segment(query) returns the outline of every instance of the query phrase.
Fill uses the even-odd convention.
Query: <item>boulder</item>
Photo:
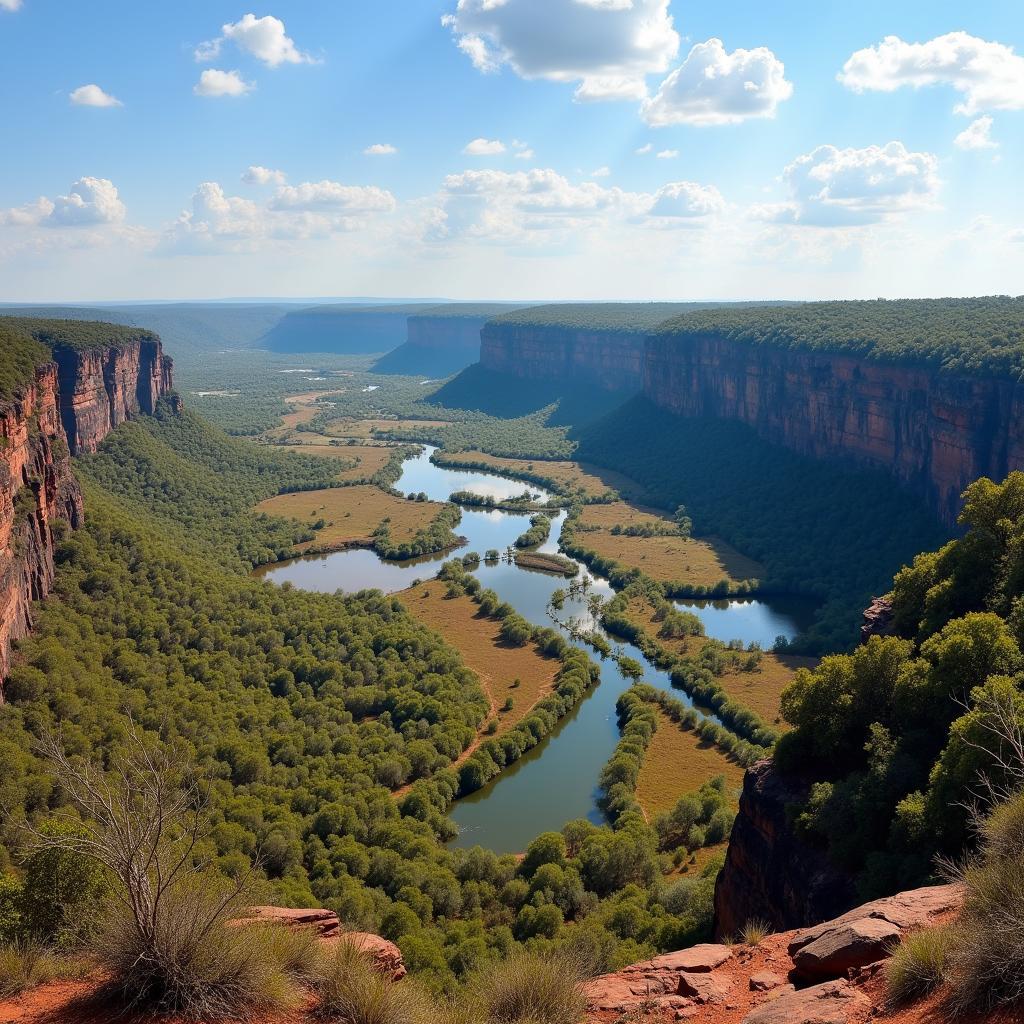
[[[849,985],[845,980],[834,980],[810,988],[784,993],[760,1006],[744,1018],[742,1024],[845,1024],[862,1015],[871,1008],[871,1002],[865,995]]]
[[[725,976],[708,973],[693,973],[681,972],[679,978],[679,995],[686,997],[690,997],[700,1004],[720,1004],[725,1002],[728,997],[732,984],[731,979]]]
[[[776,973],[771,971],[762,971],[752,975],[749,980],[749,987],[751,991],[758,992],[765,992],[774,990],[785,984],[785,979]]]
[[[900,927],[885,920],[868,917],[848,923],[836,925],[823,931],[818,937],[791,953],[797,974],[806,979],[825,979],[842,977],[852,969],[859,968],[883,959],[891,954],[891,950],[899,944],[902,935]]]

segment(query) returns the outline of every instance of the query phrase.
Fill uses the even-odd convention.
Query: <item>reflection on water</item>
[[[573,818],[604,819],[597,803],[599,773],[619,740],[615,706],[619,695],[631,686],[612,659],[600,662],[600,682],[550,736],[484,788],[456,803],[451,813],[461,832],[452,845],[465,847],[480,844],[501,853],[522,851],[542,831],[556,830]],[[432,577],[452,552],[401,562],[383,562],[373,551],[357,549],[278,563],[260,570],[264,578],[310,590],[351,593],[372,587],[391,593],[407,588],[415,579]],[[794,637],[808,622],[809,609],[801,602],[773,601],[674,602],[678,608],[695,612],[704,623],[709,636],[771,646],[777,636]],[[406,494],[424,492],[432,500],[446,500],[453,491],[466,490],[503,499],[522,493],[526,485],[484,473],[443,469],[429,462],[430,448],[407,462],[396,488]],[[547,611],[552,592],[569,586],[565,578],[504,563],[481,564],[475,574],[530,622],[553,626]],[[528,516],[497,511],[465,511],[457,531],[468,542],[458,553],[474,551],[483,556],[488,549],[505,550],[528,527]],[[613,639],[614,646],[643,665],[645,683],[671,690],[669,675],[646,662],[637,647]],[[563,621],[578,619],[584,628],[601,628],[591,621],[584,597],[567,601],[558,616]],[[564,511],[553,516],[551,538],[538,549],[547,553],[557,552]],[[588,592],[610,598],[614,593],[606,580],[594,578]],[[674,694],[688,704],[687,696],[677,689]],[[530,484],[531,491],[548,495]]]

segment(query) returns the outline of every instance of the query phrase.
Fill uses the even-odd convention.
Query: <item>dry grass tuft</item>
[[[479,1019],[495,1024],[577,1024],[582,1019],[586,1005],[581,985],[583,972],[577,964],[558,957],[518,952],[501,962],[487,967],[472,978],[467,985],[467,1005],[475,1009]]]

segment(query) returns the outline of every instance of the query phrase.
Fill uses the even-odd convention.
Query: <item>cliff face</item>
[[[160,397],[170,391],[172,384],[172,361],[163,354],[160,341],[142,340],[126,346],[84,351],[59,347],[53,351],[58,370],[61,419],[73,454],[95,451],[100,442],[117,426],[140,413],[152,414]]]
[[[485,368],[525,379],[542,380],[559,380],[594,384],[608,391],[638,391],[643,381],[645,337],[642,332],[603,331],[543,326],[528,326],[488,323],[482,329],[480,361]]]
[[[83,520],[82,494],[71,467],[71,453],[94,450],[114,427],[140,413],[153,413],[159,398],[171,389],[171,361],[162,355],[159,342],[145,340],[118,347],[83,352],[57,347],[53,361],[38,368],[33,381],[10,401],[0,405],[0,703],[3,699],[2,683],[9,669],[12,642],[26,636],[32,628],[32,603],[48,596],[54,573],[54,550],[62,529],[79,527]]]
[[[805,926],[836,916],[855,904],[855,892],[850,878],[834,869],[821,852],[807,845],[794,834],[787,818],[787,805],[805,801],[807,789],[776,774],[769,759],[755,764],[745,775],[739,810],[732,832],[723,869],[718,878],[715,893],[715,935],[735,935],[748,921],[763,920],[779,931]]]
[[[71,469],[69,451],[60,419],[57,369],[53,363],[39,368],[32,385],[12,401],[0,406],[0,703],[3,697],[2,680],[8,672],[11,642],[25,636],[32,627],[32,602],[46,597],[53,579],[54,525],[61,519],[73,528],[82,524],[82,495]]]
[[[392,374],[421,374],[437,377],[449,376],[478,361],[480,357],[480,331],[486,321],[486,317],[463,317],[418,315],[409,317],[406,342],[385,355],[373,366],[374,372]]]
[[[947,525],[954,525],[963,488],[982,475],[1002,480],[1009,471],[1024,467],[1024,399],[1013,381],[953,376],[925,368],[868,362],[844,355],[746,345],[714,337],[678,338],[656,335],[648,339],[644,368],[644,392],[656,404],[679,415],[727,418],[743,421],[769,440],[815,458],[842,458],[888,471],[927,502]]]

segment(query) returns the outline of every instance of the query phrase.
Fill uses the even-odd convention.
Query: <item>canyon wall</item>
[[[787,806],[805,803],[809,787],[776,773],[770,759],[756,763],[745,775],[739,810],[730,838],[724,866],[717,880],[715,892],[715,935],[735,936],[748,921],[763,920],[778,931],[801,927],[837,916],[854,905],[856,894],[851,878],[833,868],[822,852],[804,843],[795,834],[787,816]]]
[[[635,392],[642,388],[645,336],[641,330],[634,333],[559,326],[487,323],[481,333],[480,364],[487,369],[527,380],[559,380],[580,384],[592,384],[609,391]]]
[[[424,314],[408,317],[406,342],[385,355],[373,367],[374,372],[390,374],[421,374],[433,377],[444,377],[456,373],[480,359],[480,332],[487,318]]]
[[[36,368],[33,380],[8,401],[0,403],[0,704],[3,700],[3,681],[9,669],[12,642],[26,636],[32,628],[32,603],[47,597],[54,577],[54,550],[64,530],[78,528],[83,520],[82,494],[71,464],[71,453],[93,450],[114,427],[140,413],[152,413],[160,397],[171,390],[171,361],[162,354],[159,341],[139,340],[114,347],[83,351],[56,346],[53,361]]]
[[[100,442],[118,425],[139,414],[152,414],[160,397],[170,391],[172,386],[172,361],[163,354],[160,340],[142,339],[116,347],[82,350],[56,346],[53,353],[57,368],[61,419],[72,454],[95,451]]]
[[[666,334],[649,337],[644,362],[644,392],[656,405],[682,416],[706,416],[741,420],[768,440],[816,458],[839,458],[888,471],[913,492],[922,497],[946,525],[954,525],[964,487],[982,475],[1001,481],[1009,471],[1024,467],[1024,401],[1019,386],[1011,380],[958,376],[927,368],[866,361],[851,356],[797,349],[776,349],[733,342],[719,337],[678,337]]]

